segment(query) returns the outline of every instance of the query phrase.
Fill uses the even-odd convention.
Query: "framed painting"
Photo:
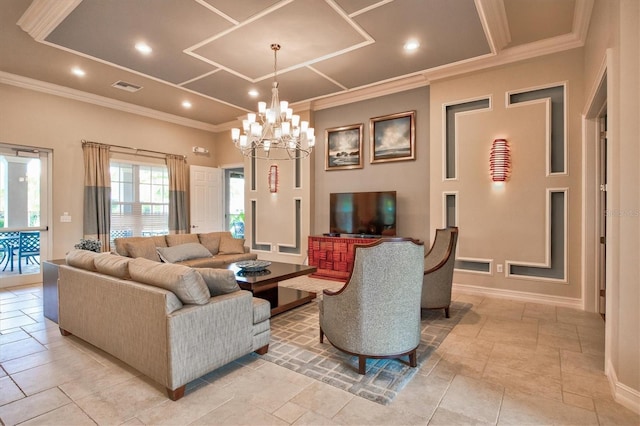
[[[396,161],[415,160],[415,111],[408,111],[370,119],[370,143],[371,163],[378,163]]]
[[[363,154],[362,150],[363,128],[363,124],[357,124],[328,129],[326,130],[325,163],[325,170],[354,169],[363,168]]]

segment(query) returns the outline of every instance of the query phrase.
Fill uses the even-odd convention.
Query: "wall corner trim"
[[[605,373],[611,387],[612,395],[615,401],[637,414],[640,414],[640,391],[632,388],[618,381],[617,375],[614,367],[609,358],[605,367]]]

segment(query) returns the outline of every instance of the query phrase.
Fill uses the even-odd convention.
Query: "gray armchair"
[[[431,248],[424,258],[424,268],[423,285],[421,301],[421,307],[424,309],[444,309],[446,318],[449,318],[449,309],[451,302],[452,281],[453,277],[458,231],[458,227],[449,227],[442,229],[437,229],[435,238]]]
[[[422,283],[424,247],[422,243],[411,239],[389,238],[367,245],[356,245],[353,271],[345,285],[339,290],[335,292],[324,290],[319,306],[320,343],[325,335],[331,344],[342,351],[359,357],[359,374],[365,374],[366,366],[366,358],[397,358],[408,355],[410,365],[415,368],[417,364],[416,350],[420,341],[420,298]]]

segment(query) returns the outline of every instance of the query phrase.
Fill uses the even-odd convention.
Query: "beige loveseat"
[[[169,263],[175,263],[193,267],[226,268],[229,264],[243,260],[257,260],[257,255],[250,252],[249,248],[244,245],[245,239],[233,238],[230,232],[212,232],[196,234],[176,234],[146,237],[131,237],[115,238],[115,251],[118,255],[136,258],[141,257],[156,261],[163,261]]]
[[[170,398],[176,400],[183,397],[186,383],[253,351],[262,354],[267,353],[270,336],[270,303],[239,288],[232,271],[224,269],[196,268],[157,262],[142,258],[133,259],[108,253],[97,253],[81,250],[73,250],[66,256],[66,265],[59,266],[59,327],[63,335],[73,334],[123,361],[165,387]]]

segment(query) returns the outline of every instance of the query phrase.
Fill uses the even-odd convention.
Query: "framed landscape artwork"
[[[378,163],[394,161],[415,160],[415,111],[409,111],[373,118],[370,120],[370,141],[371,163]]]
[[[325,170],[354,169],[363,168],[362,137],[363,139],[363,123],[328,129],[326,130],[325,165]]]

